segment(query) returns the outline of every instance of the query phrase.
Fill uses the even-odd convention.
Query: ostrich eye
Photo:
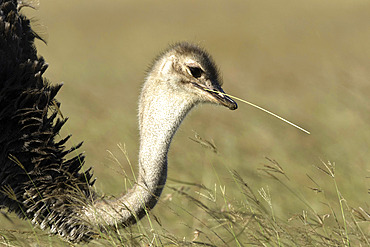
[[[203,72],[201,68],[197,67],[189,67],[191,66],[188,67],[191,73],[191,74],[194,78],[198,78],[201,77],[201,76]]]

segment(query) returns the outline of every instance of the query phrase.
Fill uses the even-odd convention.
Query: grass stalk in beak
[[[233,96],[229,94],[209,89],[205,89],[205,90],[216,93],[222,94],[227,96],[233,99],[238,100],[249,105],[254,107],[277,118],[294,127],[302,131],[307,134],[310,134],[310,132],[299,126],[293,123],[278,115],[261,107],[257,105],[247,101],[239,98],[235,96]]]

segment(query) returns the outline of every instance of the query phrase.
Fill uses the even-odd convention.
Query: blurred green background
[[[319,211],[326,211],[319,196],[308,188],[317,186],[305,174],[313,178],[327,192],[324,196],[336,198],[332,181],[314,166],[328,160],[336,163],[336,178],[343,197],[353,204],[365,207],[368,202],[370,159],[370,81],[370,1],[318,1],[273,1],[208,1],[182,0],[174,1],[40,0],[38,11],[24,10],[27,15],[34,18],[34,27],[47,41],[47,45],[37,41],[38,51],[50,65],[45,76],[54,83],[65,82],[58,97],[63,115],[70,118],[61,135],[73,134],[71,145],[84,140],[83,149],[87,156],[87,166],[93,166],[97,178],[96,187],[102,193],[118,195],[123,189],[124,181],[121,169],[110,157],[107,149],[119,159],[127,173],[131,175],[131,170],[117,144],[125,144],[131,161],[136,166],[138,151],[137,100],[147,67],[155,56],[169,44],[183,40],[198,43],[210,52],[221,70],[226,92],[264,107],[311,131],[310,136],[241,102],[237,111],[230,111],[225,108],[207,105],[196,108],[185,120],[173,141],[169,156],[169,178],[212,186],[219,183],[215,175],[219,176],[229,195],[238,199],[240,193],[231,179],[228,169],[234,169],[254,188],[269,186],[274,208],[283,217],[288,217],[306,207],[279,186],[257,169],[268,163],[265,156],[278,161],[298,190]],[[166,199],[173,192],[166,187],[161,202],[152,212],[159,217],[163,225],[181,231],[182,225],[172,225],[176,221],[192,221],[165,209]],[[219,151],[217,155],[192,140],[195,131],[206,140],[213,140]],[[175,182],[169,181],[168,186],[176,186]]]

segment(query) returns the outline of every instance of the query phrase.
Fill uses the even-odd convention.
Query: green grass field
[[[256,109],[241,103],[237,112],[209,105],[198,107],[187,118],[174,138],[169,155],[169,180],[160,200],[150,217],[129,229],[120,230],[118,236],[113,229],[89,245],[96,246],[166,246],[170,245],[231,246],[368,246],[370,241],[370,208],[369,204],[370,148],[370,5],[369,1],[317,1],[208,1],[156,1],[40,0],[39,10],[25,9],[27,15],[34,18],[34,29],[47,39],[47,45],[37,41],[38,51],[50,65],[45,76],[54,83],[65,82],[58,97],[63,114],[70,119],[61,134],[73,134],[71,145],[84,140],[83,148],[87,157],[85,168],[93,166],[97,180],[95,189],[103,194],[119,195],[128,183],[123,170],[133,178],[129,164],[118,145],[125,146],[130,160],[135,167],[138,153],[137,100],[147,67],[155,56],[173,42],[184,40],[200,44],[212,54],[222,73],[226,92],[264,107],[309,130],[310,136]],[[58,238],[31,227],[29,222],[20,220],[14,214],[6,215],[0,214],[0,245],[19,246],[62,246],[66,244]],[[218,153],[194,140],[196,135],[215,144]]]

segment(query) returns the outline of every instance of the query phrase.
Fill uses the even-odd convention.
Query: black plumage
[[[89,224],[81,220],[79,213],[83,206],[87,203],[93,202],[95,196],[89,187],[94,183],[90,169],[86,171],[80,171],[84,161],[84,156],[76,153],[81,144],[71,148],[66,148],[65,145],[70,136],[62,139],[57,135],[66,121],[59,113],[60,104],[55,97],[63,84],[52,85],[42,76],[48,66],[44,59],[38,55],[33,41],[40,37],[31,29],[30,20],[19,12],[24,5],[16,0],[0,0],[0,208],[6,208],[11,212],[15,212],[19,217],[30,219],[32,223],[38,225],[42,228],[49,228],[52,233],[58,234],[70,241],[89,241],[95,234]]]

